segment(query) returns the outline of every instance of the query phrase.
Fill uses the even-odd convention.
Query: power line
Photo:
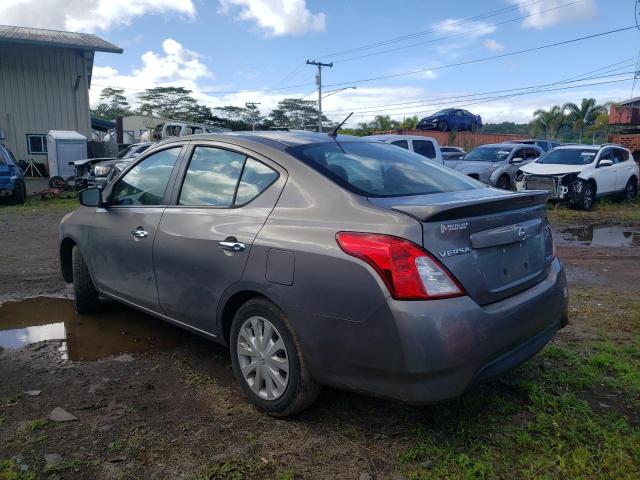
[[[331,87],[355,83],[362,83],[417,74],[420,73],[473,64],[517,55],[547,49],[591,39],[635,29],[635,25],[631,26],[615,29],[590,35],[544,45],[502,54],[459,62],[451,64],[438,66],[416,70],[362,79],[330,84],[325,85]]]
[[[439,37],[425,41],[414,43],[393,48],[371,53],[349,57],[335,62],[336,63],[341,63],[384,54],[401,50],[408,48],[412,48],[460,36],[467,35],[471,32],[481,31],[487,28],[495,27],[522,20],[528,18],[540,15],[584,1],[585,0],[574,0],[574,1],[537,12],[525,15],[488,25],[485,25],[469,30]]]
[[[452,108],[461,108],[508,98],[552,91],[561,91],[592,86],[619,83],[633,80],[633,76],[626,78],[599,82],[595,82],[578,85],[573,85],[554,88],[548,88],[542,89],[497,96],[486,98],[468,103],[456,104],[452,105]],[[420,110],[416,111],[411,111],[395,112],[396,115],[403,115],[420,114],[431,111],[433,110]],[[370,112],[359,112],[354,114],[356,116],[361,116],[370,115]]]
[[[337,57],[348,54],[379,47],[403,41],[432,33],[449,28],[459,26],[476,21],[500,15],[520,8],[529,5],[543,2],[544,0],[531,0],[499,9],[475,16],[466,18],[461,20],[425,30],[416,32],[369,44],[349,49],[329,53],[322,55],[318,55],[319,58]]]
[[[347,111],[352,111],[363,110],[372,111],[376,109],[384,110],[397,105],[403,105],[407,108],[412,105],[417,106],[434,101],[449,100],[501,93],[511,92],[533,88],[539,88],[545,86],[551,86],[564,83],[570,83],[573,81],[587,80],[591,78],[582,78],[604,70],[602,73],[609,73],[624,68],[628,68],[632,66],[628,62],[635,57],[631,57],[628,59],[622,60],[579,75],[554,82],[546,84],[541,84],[525,87],[521,87],[509,89],[504,89],[492,91],[481,92],[470,94],[458,95],[447,97],[439,97],[424,99],[418,99],[411,101],[395,103],[338,109],[325,111],[325,113],[339,113]],[[627,63],[617,68],[610,68],[619,65],[624,62]],[[624,74],[620,72],[618,75]],[[623,72],[626,73],[633,73],[631,72]]]
[[[635,25],[631,26],[615,29],[590,35],[516,51],[497,55],[464,61],[446,65],[435,66],[416,70],[380,76],[334,83],[324,85],[328,87],[338,87],[356,83],[363,83],[386,79],[394,78],[432,71],[439,70],[478,63],[517,55],[547,49],[591,39],[635,29]],[[302,83],[295,85],[266,89],[249,90],[227,91],[203,90],[202,93],[218,94],[265,93],[310,86],[314,85],[314,83]],[[112,85],[103,85],[94,83],[94,85],[104,87],[119,88],[124,90],[141,91],[147,90],[142,88],[120,87],[116,87]]]

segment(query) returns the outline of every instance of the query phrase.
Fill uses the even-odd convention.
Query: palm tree
[[[598,105],[595,98],[583,98],[581,102],[580,106],[570,102],[563,105],[562,110],[568,112],[568,118],[573,124],[574,131],[579,132],[580,138],[580,143],[582,143],[583,134],[586,128],[589,127],[595,123],[599,115],[606,113],[607,109],[602,105]]]
[[[534,112],[534,119],[532,123],[532,128],[536,136],[541,132],[547,139],[557,139],[559,131],[566,123],[566,117],[562,108],[558,105],[554,105],[547,111],[543,109],[539,109]]]

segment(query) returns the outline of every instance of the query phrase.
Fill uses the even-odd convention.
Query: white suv
[[[587,210],[592,208],[596,199],[606,196],[621,196],[628,201],[633,200],[638,190],[639,168],[629,150],[619,145],[606,144],[604,145],[568,145],[558,147],[548,152],[535,161],[519,169],[515,176],[517,190],[549,190],[551,199],[566,200],[571,205]]]

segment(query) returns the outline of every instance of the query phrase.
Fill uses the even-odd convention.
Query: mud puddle
[[[560,230],[560,240],[565,243],[569,243],[577,245],[600,247],[625,247],[640,246],[640,227],[617,224],[604,224],[593,224],[584,226],[567,228]]]
[[[25,345],[48,340],[61,341],[60,354],[63,359],[77,361],[94,360],[119,353],[140,353],[156,349],[171,349],[189,340],[190,334],[160,320],[127,307],[112,303],[105,304],[103,312],[90,315],[77,315],[71,300],[58,298],[36,297],[0,305],[0,348],[17,348]]]

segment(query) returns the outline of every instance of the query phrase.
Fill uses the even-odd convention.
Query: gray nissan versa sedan
[[[85,314],[99,309],[102,297],[117,300],[230,347],[233,370],[246,396],[261,409],[275,416],[291,415],[312,403],[322,384],[420,404],[459,396],[469,385],[518,365],[541,349],[567,321],[567,288],[563,267],[555,253],[545,210],[546,192],[515,193],[495,189],[393,145],[353,137],[304,132],[272,131],[180,137],[157,143],[119,174],[102,192],[91,188],[80,193],[82,207],[64,217],[60,226],[60,254],[63,277],[74,284],[76,311]]]

